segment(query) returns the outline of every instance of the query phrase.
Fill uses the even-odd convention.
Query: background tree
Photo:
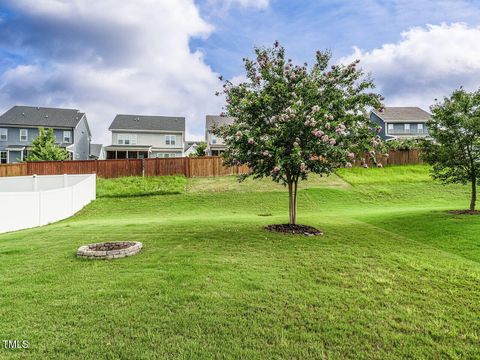
[[[374,83],[357,68],[358,60],[350,64],[328,66],[331,56],[329,52],[317,52],[315,65],[309,69],[306,64],[294,66],[291,60],[285,60],[285,50],[276,42],[273,48],[255,48],[256,60],[244,59],[247,81],[238,85],[225,81],[223,92],[226,97],[226,114],[236,119],[232,125],[216,128],[212,131],[226,141],[227,149],[223,156],[227,165],[248,165],[252,171],[244,176],[257,178],[270,177],[276,182],[287,185],[289,193],[289,224],[296,224],[298,181],[307,179],[309,173],[327,175],[344,166],[350,167],[357,156],[363,157],[366,151],[371,151],[371,155],[382,148],[382,143],[376,132],[380,129],[373,129],[367,114],[367,107],[373,107],[383,111],[380,94],[366,92],[374,87]]]
[[[32,148],[28,154],[27,161],[42,161],[61,160],[65,160],[69,159],[69,153],[65,149],[61,148],[57,145],[53,129],[49,128],[45,129],[40,127],[39,131],[39,135],[32,143]]]
[[[432,165],[432,177],[446,183],[452,183],[471,184],[471,194],[470,211],[475,211],[477,189],[477,185],[480,181],[480,89],[470,94],[461,88],[449,97],[445,97],[443,102],[438,102],[431,107],[432,118],[428,123],[429,133],[435,141],[423,143],[423,157],[425,161]]]
[[[202,157],[206,156],[206,154],[207,144],[204,142],[200,142],[197,146],[195,152],[190,155],[193,157]]]

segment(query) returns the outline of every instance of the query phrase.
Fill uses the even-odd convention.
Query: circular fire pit
[[[113,259],[126,257],[131,256],[136,254],[140,251],[143,246],[141,242],[106,242],[102,243],[98,243],[81,246],[77,251],[77,257],[85,258],[90,259]]]

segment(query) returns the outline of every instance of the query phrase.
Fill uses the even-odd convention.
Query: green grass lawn
[[[299,195],[299,222],[315,226],[326,232],[321,238],[268,233],[262,229],[266,224],[287,222],[288,195],[281,188],[266,181],[238,184],[234,178],[201,179],[165,178],[101,180],[98,185],[99,198],[73,218],[41,228],[0,235],[0,318],[2,339],[27,339],[30,343],[30,349],[0,349],[0,359],[177,359],[214,358],[275,359],[469,359],[480,358],[480,216],[449,215],[444,210],[466,208],[469,202],[468,189],[458,186],[444,186],[430,182],[426,166],[342,170],[339,177],[315,178],[303,185]],[[107,261],[78,260],[75,256],[76,248],[85,243],[134,239],[145,243],[142,253],[130,258]]]

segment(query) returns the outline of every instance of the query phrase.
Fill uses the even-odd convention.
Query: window
[[[177,156],[173,153],[157,153],[157,158],[173,158]]]
[[[63,131],[63,143],[70,143],[72,142],[71,135],[71,131]]]
[[[28,130],[26,129],[20,129],[20,141],[28,141]]]
[[[211,140],[211,144],[217,144],[217,138],[216,137],[212,135]]]
[[[118,134],[117,141],[118,144],[121,145],[136,145],[137,143],[137,136],[134,134]]]
[[[176,145],[176,135],[166,135],[166,145]]]
[[[0,163],[2,164],[6,164],[7,162],[7,156],[8,156],[6,151],[0,151]]]
[[[405,125],[404,123],[404,129],[405,133],[409,133],[410,131],[410,124],[406,123]]]
[[[0,128],[0,141],[7,141],[8,139],[8,129],[4,128]]]
[[[424,129],[424,127],[422,123],[418,123],[420,124],[417,124],[417,132],[419,133],[423,133]]]
[[[388,132],[393,132],[394,130],[394,124],[389,123],[388,126]]]

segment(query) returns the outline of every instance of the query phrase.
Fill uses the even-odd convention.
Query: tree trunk
[[[294,192],[293,197],[293,224],[296,224],[297,216],[297,194],[298,184],[298,180],[297,178],[294,182],[293,188]]]
[[[293,199],[293,185],[292,183],[288,183],[289,199],[289,224],[294,224],[295,222],[293,215],[294,200]]]
[[[472,180],[472,190],[471,197],[470,210],[473,211],[475,210],[477,194],[476,187],[476,181],[477,183],[475,176]]]
[[[298,179],[293,179],[288,183],[289,199],[289,224],[293,224],[292,225],[296,224],[297,204],[297,197]]]

